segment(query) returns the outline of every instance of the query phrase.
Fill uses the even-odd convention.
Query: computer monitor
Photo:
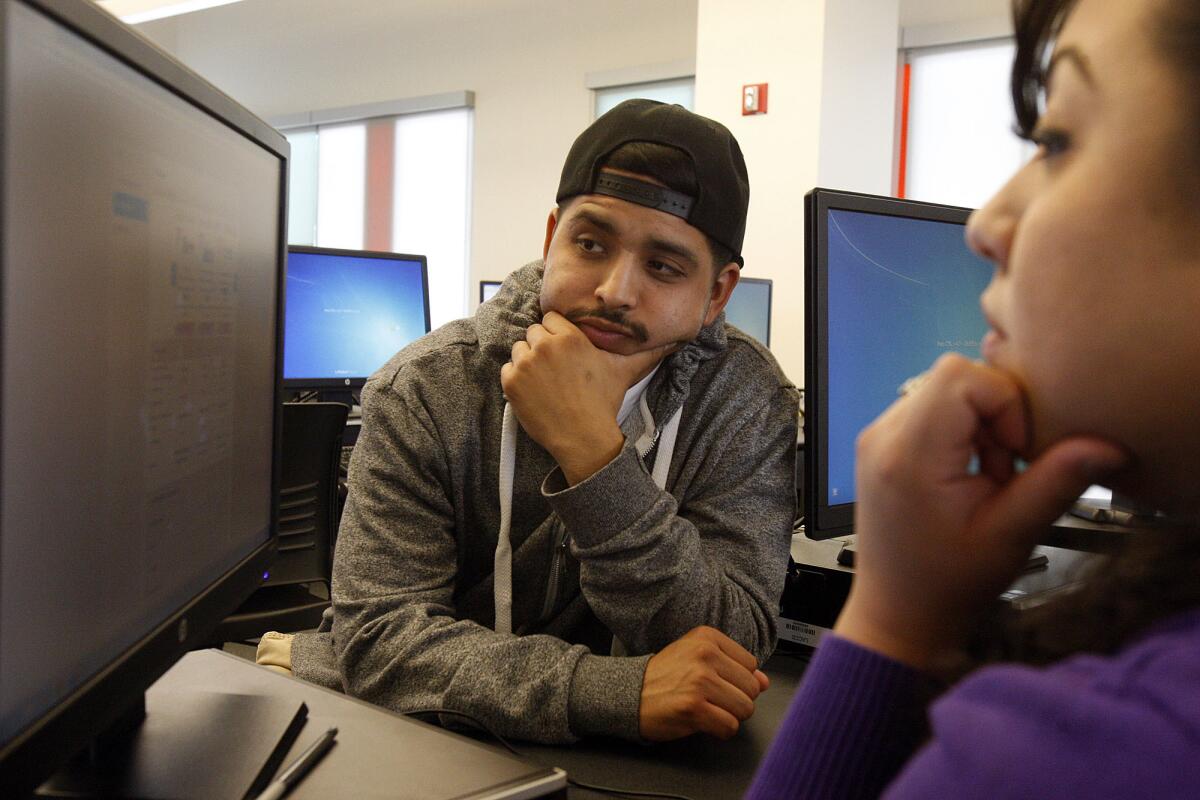
[[[755,338],[765,346],[770,347],[770,326],[772,283],[769,279],[741,277],[724,311],[727,322]]]
[[[969,209],[822,189],[815,189],[805,197],[805,458],[805,524],[808,537],[820,539],[852,533],[855,496],[855,441],[860,431],[892,403],[905,380],[928,369],[940,354],[953,351],[978,359],[981,340],[987,329],[978,298],[991,279],[992,265],[970,251],[963,236]]]
[[[290,246],[288,252],[284,348],[284,387],[289,389],[360,388],[368,377],[404,347],[431,330],[426,256],[381,252]]]
[[[481,304],[491,299],[500,289],[502,282],[498,281],[481,280],[479,288],[479,301]]]
[[[113,722],[137,717],[147,688],[255,589],[276,550],[275,519],[281,359],[278,302],[283,276],[287,143],[283,137],[92,3],[75,0],[0,0],[0,137],[0,427],[0,797],[22,797]]]

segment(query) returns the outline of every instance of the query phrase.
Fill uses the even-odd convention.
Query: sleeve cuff
[[[923,674],[908,665],[834,634],[823,637],[806,674],[806,680],[810,671],[813,676],[840,676],[848,673],[861,676],[863,684],[879,688],[884,692],[896,689],[903,690],[922,683],[927,680]],[[857,694],[848,681],[835,677],[839,689],[851,694]]]
[[[542,493],[550,505],[571,532],[573,538],[585,547],[603,543],[618,533],[630,528],[653,507],[662,495],[643,463],[633,444],[627,441],[620,454],[602,468],[581,482],[568,487],[560,469],[556,467],[543,481]]]
[[[578,660],[572,679],[568,705],[570,730],[576,736],[613,736],[641,742],[639,720],[640,698],[645,669],[650,656],[628,657],[614,657],[586,654]]]
[[[934,683],[929,677],[905,664],[835,635],[827,635],[822,640],[794,699],[793,707],[803,707],[807,735],[814,741],[835,741],[839,731],[854,730],[856,740],[864,747],[910,754],[925,730],[925,708],[933,693]]]

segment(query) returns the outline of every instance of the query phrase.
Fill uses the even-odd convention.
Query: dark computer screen
[[[425,256],[293,246],[289,248],[287,274],[284,373],[286,387],[358,386],[404,346],[429,332],[430,324],[426,260]]]
[[[726,321],[755,338],[765,346],[770,346],[770,326],[772,282],[768,279],[741,277],[725,309]]]
[[[480,289],[479,302],[484,303],[491,299],[500,289],[502,282],[496,281],[485,281],[480,281]]]
[[[897,390],[907,379],[926,370],[944,352],[959,352],[976,359],[987,327],[978,300],[991,278],[992,266],[969,250],[963,236],[968,209],[817,189],[806,197],[806,399],[806,529],[811,538],[849,533],[856,491],[854,473],[855,440],[861,431],[897,398]]]
[[[252,591],[276,545],[273,530],[279,364],[278,300],[283,270],[283,194],[288,148],[283,138],[90,3],[2,1],[3,164],[0,257],[0,426],[0,796],[24,795],[40,772],[55,766],[139,697],[149,684]]]

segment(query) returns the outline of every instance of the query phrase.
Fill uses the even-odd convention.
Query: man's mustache
[[[564,316],[573,323],[578,324],[579,320],[587,318],[601,319],[620,326],[636,341],[643,344],[649,340],[649,334],[645,327],[627,318],[623,312],[602,307],[588,310],[578,309],[568,311]]]

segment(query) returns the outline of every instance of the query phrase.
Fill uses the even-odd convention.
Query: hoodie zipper
[[[566,565],[569,531],[560,520],[556,520],[555,524],[559,530],[559,535],[553,551],[543,608],[536,624],[542,624],[549,620],[557,606],[562,585],[566,576]],[[656,457],[661,430],[656,425],[645,453],[640,453],[640,461],[645,469],[647,461]]]
[[[567,549],[569,533],[565,525],[559,521],[555,523],[561,532],[553,553],[545,600],[541,614],[539,618],[539,624],[547,621],[553,613],[557,605],[558,598],[563,580],[565,578]]]
[[[538,623],[545,623],[553,613],[557,605],[562,584],[566,576],[566,567],[567,551],[569,540],[569,531],[560,521],[556,521],[556,526],[560,532],[553,552],[545,599]],[[660,432],[656,430],[651,445],[645,454],[640,459],[645,467],[647,461],[652,461],[656,453]]]

